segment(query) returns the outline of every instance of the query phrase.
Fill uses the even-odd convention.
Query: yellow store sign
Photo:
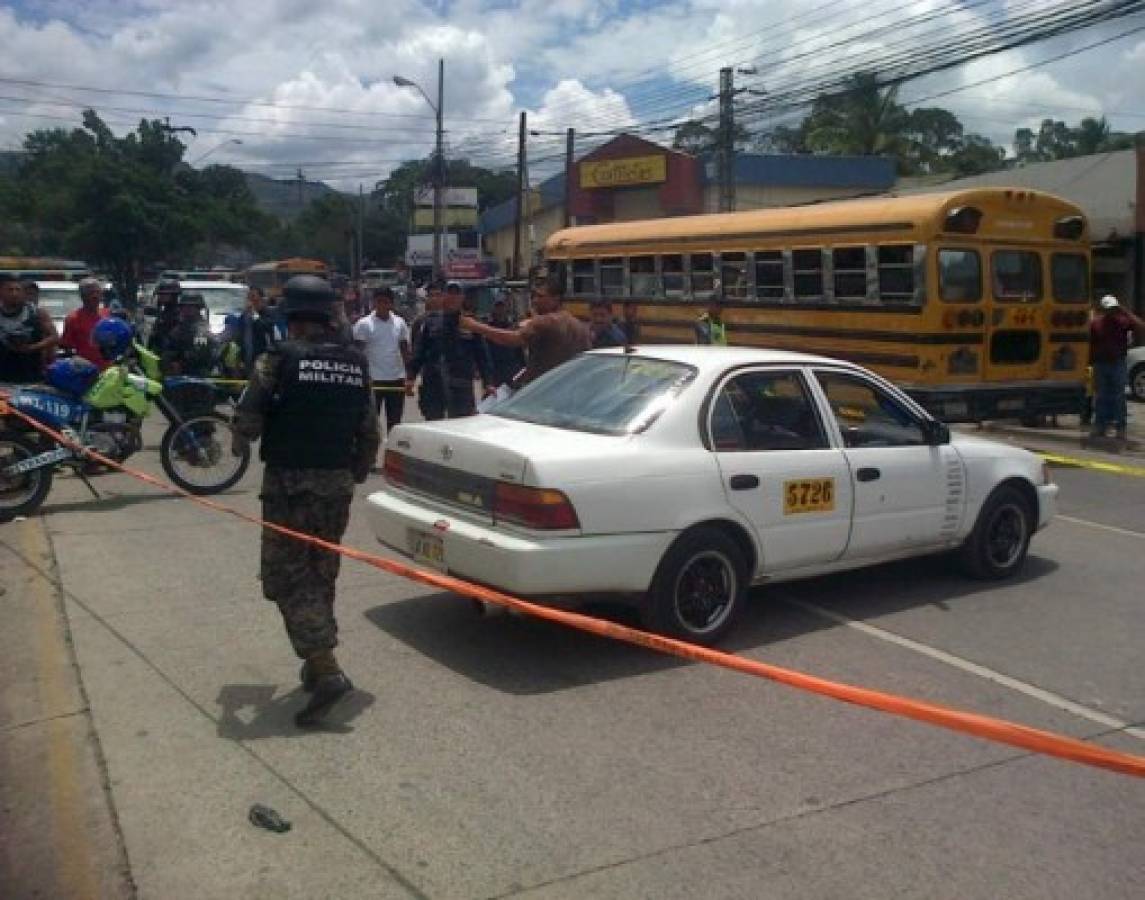
[[[647,156],[580,163],[580,187],[586,189],[616,187],[664,182],[667,177],[666,155],[652,155]]]

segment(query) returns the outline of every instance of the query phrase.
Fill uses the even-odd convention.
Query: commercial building
[[[714,162],[662,146],[631,135],[621,135],[573,162],[570,180],[565,172],[548,179],[531,191],[521,226],[521,246],[516,255],[522,271],[538,259],[547,237],[567,224],[581,225],[716,212],[720,201]],[[794,205],[888,191],[895,184],[895,164],[890,158],[764,155],[737,153],[733,173],[737,210]],[[516,199],[484,212],[480,220],[486,255],[496,260],[502,273],[512,274],[517,217]]]

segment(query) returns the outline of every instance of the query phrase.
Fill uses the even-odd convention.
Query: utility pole
[[[439,61],[437,101],[435,109],[436,117],[436,145],[434,167],[433,228],[434,232],[433,247],[433,279],[440,279],[442,275],[442,247],[443,193],[445,177],[445,163],[443,153],[443,99],[444,61],[442,57]]]
[[[512,265],[514,279],[520,278],[520,274],[523,210],[525,187],[526,137],[526,111],[521,111],[519,118],[519,127],[517,173],[517,196]]]
[[[571,207],[571,202],[573,194],[572,184],[574,175],[574,156],[575,132],[574,128],[568,128],[566,135],[565,185],[564,198],[564,227],[568,227],[572,224]]]
[[[299,167],[297,171],[298,204],[298,209],[300,213],[303,206],[303,188],[305,181],[302,169]]]
[[[720,68],[719,113],[719,124],[717,144],[717,166],[719,190],[719,212],[735,211],[734,149],[733,69],[730,67]]]

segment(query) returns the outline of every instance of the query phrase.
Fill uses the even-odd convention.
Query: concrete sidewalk
[[[1123,443],[1112,438],[1089,440],[1089,427],[1082,427],[1078,415],[1060,415],[1038,427],[1026,427],[1015,421],[997,421],[984,423],[980,431],[992,435],[1006,436],[1014,439],[1036,443],[1046,442],[1078,449],[1145,459],[1145,406],[1131,403],[1129,408],[1128,443]],[[975,433],[975,426],[965,426],[966,433]]]
[[[0,525],[0,608],[5,626],[0,629],[0,896],[7,898],[129,898],[135,896],[123,845],[109,796],[103,762],[67,631],[57,570],[43,520],[37,518]]]

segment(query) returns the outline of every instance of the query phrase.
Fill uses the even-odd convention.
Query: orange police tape
[[[88,454],[97,461],[165,491],[182,496],[202,506],[341,554],[392,574],[465,596],[505,607],[597,635],[774,681],[816,694],[1042,754],[1139,777],[1145,777],[1145,757],[1121,752],[1061,735],[962,710],[828,680],[572,612],[546,607],[444,574],[421,569],[280,526],[188,492],[89,450]],[[73,448],[82,449],[57,432],[17,410],[8,409],[32,427]]]
[[[240,385],[244,386],[249,382],[245,379],[234,379],[210,377],[206,379],[213,384],[220,385]],[[375,392],[404,392],[407,388],[400,386],[386,386],[372,385],[371,390]]]

